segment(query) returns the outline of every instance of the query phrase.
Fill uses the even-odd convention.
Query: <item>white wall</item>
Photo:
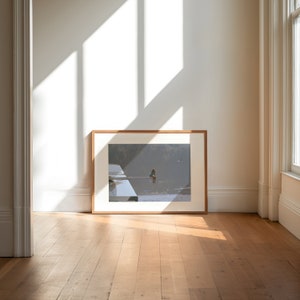
[[[209,211],[257,211],[258,155],[258,20],[259,14],[258,1],[238,0],[126,0],[52,0],[33,0],[33,21],[34,89],[33,98],[34,210],[90,211],[92,178],[91,159],[91,129],[208,129],[208,167]]]
[[[0,138],[0,214],[0,256],[13,256],[13,169],[13,92],[12,73],[13,69],[12,60],[12,1],[8,0],[0,0],[0,34],[1,38],[0,53]]]

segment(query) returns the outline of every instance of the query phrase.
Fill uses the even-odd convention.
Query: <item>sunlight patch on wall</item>
[[[137,0],[128,0],[91,36],[85,42],[83,46],[83,68],[85,115],[85,121],[87,124],[87,133],[92,129],[106,128],[117,129],[126,127],[137,115],[137,19]]]
[[[45,187],[50,187],[54,186],[60,189],[67,189],[72,188],[77,181],[77,117],[77,53],[72,53],[42,82],[33,90],[33,134],[34,138],[33,143],[33,166],[34,186]],[[38,194],[35,198],[42,197],[44,195]]]
[[[160,129],[163,130],[174,130],[174,129],[178,130],[182,130],[183,128],[183,108],[181,107],[162,125]]]
[[[145,107],[150,103],[183,68],[183,0],[145,0],[145,57]]]

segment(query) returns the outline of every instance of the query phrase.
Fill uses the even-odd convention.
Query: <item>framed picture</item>
[[[92,136],[93,185],[92,202],[92,213],[207,213],[207,132],[203,130],[178,130],[174,131],[160,130],[93,130]]]

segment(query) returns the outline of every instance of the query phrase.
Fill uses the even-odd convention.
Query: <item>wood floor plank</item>
[[[127,300],[133,300],[136,286],[137,274],[137,268],[140,252],[142,233],[141,229],[132,229],[130,228],[125,230],[124,237],[120,254],[112,286],[109,299],[112,300],[117,300],[122,299]]]
[[[61,292],[58,299],[73,299],[75,296],[82,300],[84,297],[90,281],[94,273],[96,267],[99,261],[104,250],[105,244],[103,243],[99,243],[97,244],[91,243],[88,247],[87,251],[82,256],[68,280]]]
[[[161,274],[159,240],[159,233],[155,231],[144,230],[142,237],[140,250],[136,276],[136,284],[134,294],[134,299],[149,299],[155,300],[161,299]]]
[[[185,267],[182,257],[181,249],[180,244],[177,233],[170,233],[160,232],[159,235],[160,246],[161,268],[161,276],[162,280],[161,284],[162,292],[162,299],[189,299],[189,292],[188,283],[186,278]]]
[[[121,234],[120,230],[112,229],[112,237],[108,237],[105,243],[103,251],[98,262],[90,280],[85,294],[83,299],[109,299],[110,294],[118,264],[120,255],[122,248],[122,239],[119,238],[125,234]]]
[[[254,214],[220,213],[211,213],[207,215],[95,215],[83,213],[34,213],[35,255],[30,259],[0,258],[0,300],[38,300],[71,299],[127,300],[147,299],[152,300],[237,299],[272,300],[293,299],[298,300],[300,293],[300,241],[278,223],[265,220]]]
[[[189,292],[190,300],[217,300],[221,299],[218,292],[216,288],[215,289],[193,288],[194,289],[190,289]]]

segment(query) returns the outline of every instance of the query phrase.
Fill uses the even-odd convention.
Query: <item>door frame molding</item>
[[[29,257],[33,255],[32,212],[32,121],[32,32],[32,0],[14,0],[13,5],[13,24],[14,28],[13,35],[13,52],[14,112],[13,120],[14,124],[14,192],[13,206],[14,208],[13,214],[14,232],[14,257]]]

